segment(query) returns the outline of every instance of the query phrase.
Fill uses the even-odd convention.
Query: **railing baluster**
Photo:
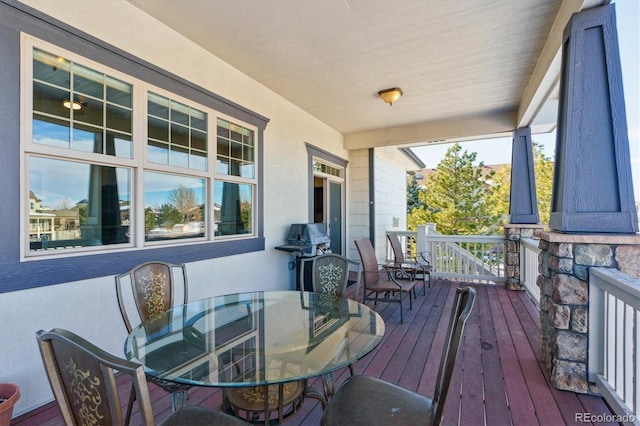
[[[606,268],[589,268],[589,351],[591,355],[589,363],[589,378],[595,381],[598,388],[617,415],[632,415],[631,419],[640,419],[640,362],[638,358],[638,344],[640,340],[640,280],[614,269]]]
[[[633,353],[634,351],[632,346],[633,340],[633,309],[626,302],[623,307],[625,312],[623,334],[624,332],[624,345],[623,349],[624,361],[624,367],[623,376],[624,388],[623,399],[630,401],[633,401],[633,380],[630,380],[630,375],[633,371]]]
[[[495,236],[446,236],[438,234],[430,228],[427,232],[395,231],[401,239],[402,246],[408,257],[418,255],[418,251],[427,248],[431,253],[431,264],[433,268],[432,277],[464,279],[486,282],[496,282],[501,283],[505,281],[504,254],[505,237]],[[387,256],[390,257],[390,248],[387,244]]]
[[[633,326],[635,332],[633,338],[633,372],[634,382],[640,380],[640,355],[637,350],[640,339],[640,317],[637,310],[634,310],[634,328]],[[640,386],[637,385],[633,387],[633,406],[631,407],[633,412],[636,413],[640,412]]]

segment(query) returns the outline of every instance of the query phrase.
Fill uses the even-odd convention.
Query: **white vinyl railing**
[[[438,233],[430,226],[420,226],[418,232],[396,232],[401,242],[405,255],[410,258],[421,253],[427,253],[427,259],[433,268],[432,277],[463,279],[484,282],[505,282],[504,262],[506,238],[495,236],[446,236]],[[393,259],[392,251],[389,244],[387,244],[387,259]]]
[[[539,271],[539,254],[541,251],[538,247],[540,241],[530,238],[520,238],[520,283],[524,286],[530,297],[539,308],[540,301],[540,289],[537,284],[537,278]]]
[[[589,268],[589,381],[596,383],[598,388],[614,411],[619,415],[625,424],[640,424],[640,359],[638,352],[640,340],[640,279],[632,277],[617,270],[608,268]]]
[[[413,231],[394,231],[398,237],[404,255],[406,259],[414,259],[420,257],[417,251],[417,232]],[[387,238],[386,245],[386,261],[390,262],[394,260],[394,256],[393,251],[388,239]]]

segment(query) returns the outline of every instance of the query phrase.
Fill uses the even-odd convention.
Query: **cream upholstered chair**
[[[394,257],[394,261],[384,267],[388,269],[393,269],[396,278],[401,279],[418,279],[422,280],[423,286],[423,295],[426,295],[426,286],[431,287],[431,275],[432,267],[429,261],[429,252],[420,252],[419,256],[410,257],[405,255],[402,249],[398,234],[390,231],[387,236],[391,246]]]
[[[455,364],[455,360],[462,337],[465,324],[475,300],[475,289],[469,287],[462,289],[457,288],[444,345],[433,398],[427,397],[374,377],[359,375],[348,378],[338,390],[325,408],[320,424],[326,426],[337,425],[362,426],[389,425],[393,424],[404,425],[424,424],[437,425],[441,422],[445,400]]]
[[[116,276],[116,290],[119,308],[126,328],[129,333],[139,324],[162,314],[175,306],[182,305],[187,302],[188,292],[188,284],[185,266],[155,261],[140,264],[127,272]],[[188,385],[160,379],[148,375],[149,380],[171,394],[172,412],[186,405]],[[163,355],[169,360],[193,352],[198,352],[197,348],[185,347],[163,348]],[[128,423],[132,406],[136,396],[133,388],[128,406],[126,423]],[[184,345],[181,341],[178,345]]]
[[[393,269],[389,269],[386,275],[381,273],[372,243],[369,239],[355,240],[355,244],[360,256],[364,270],[363,301],[371,300],[377,303],[378,301],[400,303],[401,324],[403,321],[403,293],[409,293],[410,309],[412,309],[412,292],[415,296],[415,280],[409,280],[397,281]],[[383,297],[378,296],[383,293]]]
[[[139,405],[142,425],[151,426],[155,424],[149,393],[143,367],[139,364],[113,356],[72,332],[62,329],[54,329],[48,332],[40,330],[36,335],[46,372],[55,397],[66,425],[124,425],[122,406],[116,382],[115,372],[131,376]],[[161,424],[166,425],[206,425],[217,424],[226,425],[247,424],[241,420],[217,410],[194,406],[180,409],[170,414]]]

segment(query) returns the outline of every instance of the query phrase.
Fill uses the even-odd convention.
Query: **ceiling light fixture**
[[[82,107],[81,103],[76,101],[65,100],[64,99],[62,103],[65,108],[74,110],[75,111],[80,110]]]
[[[382,98],[384,102],[389,104],[391,107],[394,102],[395,102],[403,95],[403,91],[400,88],[397,87],[384,90],[377,92],[381,99]]]

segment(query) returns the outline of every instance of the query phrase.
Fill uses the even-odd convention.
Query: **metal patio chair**
[[[118,304],[127,332],[130,333],[138,324],[159,316],[175,306],[183,305],[187,302],[188,292],[188,284],[185,266],[156,261],[141,263],[126,273],[115,276]],[[148,376],[149,380],[171,394],[171,406],[173,412],[186,405],[187,391],[191,386],[183,384]],[[126,421],[127,425],[136,396],[135,389],[132,388],[131,397],[129,401]],[[189,353],[191,348],[176,348],[163,351],[167,357],[175,356],[169,352],[181,353]],[[182,279],[178,280],[174,273],[176,270],[180,271]]]
[[[317,293],[336,295],[342,297],[344,296],[349,282],[350,270],[350,265],[356,266],[356,278],[355,282],[356,288],[354,299],[357,300],[362,272],[361,263],[347,258],[341,255],[333,253],[307,258],[301,258],[302,264],[300,271],[300,282],[304,284],[305,278],[305,270],[304,263],[308,262],[312,263],[310,269],[311,288]]]
[[[421,279],[423,284],[423,295],[426,295],[427,282],[430,289],[431,285],[431,275],[432,267],[428,259],[430,254],[427,252],[418,253],[418,256],[405,256],[401,246],[400,240],[397,233],[389,232],[387,236],[393,251],[394,259],[392,263],[385,265],[385,268],[393,269],[397,279]]]
[[[442,418],[445,400],[453,372],[456,357],[466,322],[475,300],[475,289],[468,287],[456,291],[443,350],[433,398],[427,397],[383,380],[369,376],[359,375],[348,378],[338,390],[325,408],[321,421],[321,426],[342,425],[358,426],[385,425],[409,425],[420,424],[439,425]]]
[[[355,244],[361,259],[364,272],[363,287],[363,304],[368,300],[374,301],[375,304],[380,301],[400,304],[401,323],[403,323],[403,293],[409,293],[410,309],[412,309],[412,292],[415,296],[415,280],[410,280],[398,281],[395,276],[395,272],[392,268],[387,270],[386,277],[381,274],[373,246],[369,239],[355,240]],[[383,297],[378,296],[383,293]]]
[[[90,424],[119,425],[125,424],[115,373],[129,375],[137,395],[142,425],[151,426],[155,425],[151,401],[143,367],[139,364],[113,356],[72,332],[61,329],[54,329],[48,332],[41,330],[36,334],[45,369],[53,392],[66,425],[86,425]],[[172,413],[161,423],[163,426],[221,424],[228,425],[247,424],[241,420],[217,410],[194,406],[182,408]]]

